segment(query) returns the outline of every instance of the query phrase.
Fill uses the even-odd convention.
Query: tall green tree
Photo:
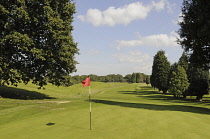
[[[147,85],[150,84],[150,76],[148,75],[146,75],[146,83]]]
[[[136,73],[133,73],[131,77],[131,81],[132,83],[136,83]]]
[[[161,50],[157,52],[157,53],[154,57],[152,69],[152,78],[151,76],[152,81],[151,82],[153,86],[154,87],[158,88],[161,91],[163,91],[163,93],[166,93],[168,89],[168,77],[170,70],[170,65],[169,61],[168,61],[164,51]]]
[[[186,53],[187,52],[183,52],[181,57],[180,57],[178,62],[176,66],[178,66],[178,65],[184,68],[187,74],[188,75],[189,70],[188,66],[189,68],[189,58]],[[184,90],[186,91],[182,92],[183,97],[184,97],[185,99],[188,94],[188,90]],[[186,77],[188,77],[188,81],[189,80],[189,76]],[[172,73],[169,74],[172,75]],[[172,67],[171,69],[173,69]],[[170,81],[170,78],[169,79]]]
[[[207,94],[208,94],[209,84],[210,86],[209,81],[209,70],[204,68],[192,67],[194,66],[190,65],[189,76],[190,76],[189,79],[190,85],[188,91],[188,95],[194,96],[198,96],[195,98],[200,101],[202,101],[204,95]]]
[[[172,66],[170,67],[173,67],[171,71],[169,85],[169,90],[174,96],[174,97],[178,98],[176,97],[180,98],[181,94],[182,96],[188,88],[189,84],[186,71],[185,70],[182,66],[175,64]]]
[[[187,56],[185,52],[183,52],[181,57],[179,58],[178,65],[184,68],[186,72],[188,69],[189,61]]]
[[[5,82],[15,85],[19,82],[22,81],[26,83],[30,80],[32,80],[34,84],[41,86],[46,85],[48,81],[55,85],[60,86],[67,76],[71,73],[76,71],[76,66],[75,56],[78,52],[77,44],[74,41],[72,35],[73,28],[72,24],[73,20],[73,16],[76,11],[75,6],[72,2],[72,0],[19,0],[17,1],[0,1],[0,49],[0,80],[2,85]]]
[[[140,75],[140,83],[146,82],[146,75],[143,73],[139,73]]]
[[[151,86],[155,88],[154,89],[157,87],[156,82],[156,74],[157,66],[155,57],[154,56],[152,68],[152,73],[150,77]]]
[[[152,75],[150,77],[150,81],[151,85],[155,90],[156,85],[155,84],[155,80],[154,75],[155,77],[154,72],[154,70],[152,70]]]
[[[182,11],[182,15],[183,21],[179,23],[181,28],[179,29],[179,33],[180,37],[179,42],[187,53],[190,54],[190,61],[200,67],[206,66],[204,67],[210,68],[210,15],[210,1],[208,0],[184,0],[183,2]]]
[[[141,79],[141,74],[140,73],[136,73],[136,83],[140,83]]]

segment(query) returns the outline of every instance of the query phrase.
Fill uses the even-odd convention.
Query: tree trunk
[[[163,94],[166,94],[167,90],[163,90]]]
[[[196,100],[200,101],[201,103],[203,96],[204,95],[197,95]]]

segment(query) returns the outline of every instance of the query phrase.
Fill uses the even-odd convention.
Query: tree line
[[[51,0],[47,1],[39,0],[34,1],[30,0],[21,0],[17,1],[0,1],[0,71],[0,85],[9,84],[17,86],[19,82],[24,82],[26,85],[29,81],[41,87],[51,83],[57,86],[69,86],[82,80],[75,76],[69,76],[71,73],[76,72],[76,64],[75,55],[79,53],[79,49],[77,48],[77,44],[74,40],[72,34],[73,28],[72,24],[76,8],[72,0],[67,1],[65,0]],[[157,88],[165,93],[169,90],[174,93],[175,98],[176,97],[191,95],[196,95],[197,99],[201,99],[203,95],[207,93],[206,89],[208,84],[206,79],[209,79],[210,57],[210,1],[204,0],[183,0],[182,13],[181,17],[184,19],[179,24],[181,28],[178,31],[180,38],[178,42],[184,50],[186,57],[182,58],[187,60],[188,64],[184,64],[180,58],[180,62],[171,65],[163,55],[163,51],[158,52],[154,59],[151,78],[150,78],[152,86]],[[119,75],[96,76],[92,75],[92,81],[115,82],[129,82],[136,83],[149,81],[149,78],[144,77],[140,74],[133,73],[124,77]]]
[[[137,83],[145,83],[150,84],[150,76],[143,73],[131,73],[133,74],[128,74],[124,76],[120,74],[111,74],[103,76],[93,75],[95,74],[85,75],[78,75],[70,76],[68,77],[72,79],[69,80],[69,84],[77,84],[82,82],[80,81],[82,81],[89,76],[90,76],[91,80],[91,81],[102,82],[120,82]]]
[[[196,96],[196,100],[202,100],[203,96],[209,93],[209,85],[210,79],[209,75],[210,61],[210,15],[209,17],[210,11],[210,1],[202,0],[184,0],[181,8],[182,12],[181,17],[183,20],[179,22],[180,28],[178,32],[180,38],[177,40],[184,50],[184,52],[180,58],[179,61],[171,65],[168,61],[164,51],[158,51],[154,57],[152,69],[151,81],[151,85],[155,88],[157,88],[164,93],[168,91],[172,93],[176,97]]]
[[[178,98],[182,97],[186,98],[186,96],[196,96],[196,99],[200,101],[202,100],[203,96],[204,95],[209,93],[209,84],[210,78],[209,73],[209,69],[205,67],[199,67],[197,66],[193,63],[188,60],[191,59],[187,56],[185,52],[183,53],[178,62],[177,62],[173,64],[171,66],[169,61],[168,61],[164,51],[161,50],[157,52],[157,53],[154,57],[152,69],[151,82],[152,87],[157,88],[165,94],[168,91],[174,95],[174,97]]]

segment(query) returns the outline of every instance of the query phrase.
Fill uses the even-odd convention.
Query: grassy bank
[[[92,126],[93,130],[89,130],[89,112],[88,91],[88,87],[81,87],[81,84],[75,85],[67,88],[48,85],[45,90],[38,90],[37,87],[31,84],[27,85],[19,85],[18,88],[9,87],[1,88],[5,92],[16,92],[20,96],[23,91],[25,96],[18,99],[0,98],[0,126],[1,138],[21,138],[19,139],[30,138],[32,139],[37,138],[87,138],[113,138],[117,139],[128,138],[156,138],[154,139],[161,138],[184,138],[210,138],[210,133],[208,132],[210,129],[210,99],[207,95],[204,99],[204,102],[194,102],[190,100],[176,100],[169,94],[165,95],[153,89],[145,84],[110,83],[109,83],[91,83],[92,109]],[[36,97],[30,96],[32,92]]]

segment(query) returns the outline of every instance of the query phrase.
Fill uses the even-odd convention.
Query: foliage
[[[132,83],[136,83],[136,73],[132,73],[131,80]]]
[[[131,79],[132,75],[131,74],[127,74],[124,78],[127,82],[131,82]]]
[[[74,41],[71,32],[73,31],[73,27],[71,24],[73,21],[73,15],[76,11],[75,10],[75,5],[68,0],[49,0],[45,1],[41,0],[20,0],[16,1],[0,1],[0,31],[1,29],[0,38],[0,76],[1,84],[5,83],[15,85],[22,81],[27,84],[31,80],[33,80],[33,83],[42,87],[48,83],[46,82],[51,82],[53,84],[59,86],[63,84],[61,82],[66,80],[65,76],[67,76],[71,73],[76,71],[76,67],[74,66],[78,63],[74,60],[74,56],[78,53],[77,45]]]
[[[210,1],[206,0],[184,0],[183,2],[182,11],[182,15],[183,21],[179,23],[181,28],[180,27],[179,33],[180,37],[179,42],[182,46],[186,52],[190,54],[190,61],[198,66],[202,67],[204,66],[208,68],[210,67],[210,15]]]
[[[147,85],[150,84],[150,76],[148,74],[146,77],[146,83]]]
[[[145,83],[146,81],[147,74],[146,76],[144,73],[134,73],[132,74],[128,74],[125,76],[123,76],[119,74],[111,74],[103,76],[94,75],[92,74],[88,75],[84,75],[78,76],[80,75],[76,75],[69,77],[67,78],[69,78],[69,82],[66,81],[64,84],[74,84],[81,83],[81,81],[82,81],[89,76],[90,76],[91,80],[91,81],[102,82],[126,82],[131,83],[133,78],[135,80],[134,84],[135,82],[136,84],[137,76],[139,74],[140,79],[138,80],[142,83]]]
[[[170,76],[169,89],[169,90],[174,96],[175,97],[181,98],[180,97],[188,88],[189,84],[186,72],[184,68],[181,66],[176,64],[170,67],[172,67],[172,68]]]
[[[152,86],[157,88],[161,91],[163,91],[163,93],[166,93],[168,89],[168,77],[170,69],[170,65],[169,61],[168,61],[164,51],[160,50],[161,51],[158,51],[156,55],[155,54],[153,62],[152,71],[151,80]]]
[[[190,75],[189,79],[190,85],[188,91],[188,95],[195,96],[197,96],[197,100],[202,101],[203,95],[208,94],[209,84],[209,70],[208,70],[204,68],[199,68],[191,66],[189,72],[189,77]]]
[[[136,73],[136,83],[140,83],[141,77],[140,73]]]
[[[186,72],[188,70],[188,66],[189,62],[188,58],[185,52],[183,52],[181,57],[179,58],[178,65],[184,68]]]

